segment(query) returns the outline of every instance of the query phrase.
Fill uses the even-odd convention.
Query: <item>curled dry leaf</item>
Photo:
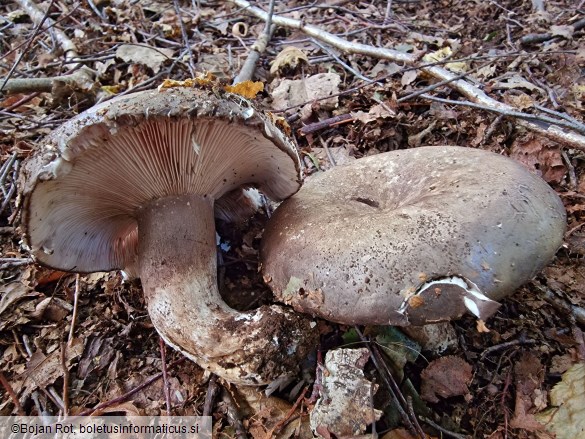
[[[422,373],[421,397],[425,400],[434,403],[439,402],[438,396],[445,398],[464,395],[468,393],[468,385],[472,377],[472,366],[462,359],[454,356],[445,356],[432,361],[426,369]]]
[[[296,47],[292,46],[287,46],[280,52],[278,54],[275,59],[271,64],[270,73],[274,75],[280,71],[280,70],[289,69],[293,70],[303,63],[308,64],[309,60],[307,56],[303,51]]]

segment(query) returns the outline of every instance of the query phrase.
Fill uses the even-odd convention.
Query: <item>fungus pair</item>
[[[115,99],[86,111],[56,130],[25,166],[23,222],[26,242],[37,262],[60,270],[85,272],[127,269],[141,277],[150,318],[163,340],[205,368],[235,383],[262,385],[294,371],[316,341],[315,324],[310,317],[279,305],[265,306],[250,312],[232,311],[220,297],[216,280],[215,216],[229,219],[238,216],[241,188],[255,186],[273,200],[283,200],[298,191],[302,177],[295,147],[269,119],[240,97],[231,95],[220,97],[206,90],[174,88],[161,91],[148,91]],[[487,152],[455,147],[426,147],[363,158],[348,166],[335,168],[313,179],[278,208],[265,231],[261,251],[264,276],[279,300],[304,313],[343,323],[409,325],[456,318],[467,310],[484,319],[497,310],[497,300],[529,279],[550,260],[561,243],[565,222],[563,205],[550,187],[511,160]]]

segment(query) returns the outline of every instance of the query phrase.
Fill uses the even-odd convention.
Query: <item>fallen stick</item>
[[[418,66],[419,60],[417,56],[394,50],[348,41],[323,30],[317,26],[306,24],[302,21],[274,14],[271,18],[274,25],[299,30],[308,35],[347,53],[359,54],[419,67],[421,71],[439,80],[448,82],[448,86],[460,93],[472,102],[496,109],[512,112],[518,109],[493,99],[477,87],[462,79],[455,79],[457,75],[439,66]],[[585,151],[585,136],[571,131],[567,131],[556,125],[539,121],[517,120],[518,125],[558,142]],[[261,9],[253,6],[246,0],[229,0],[234,4],[265,22],[268,18],[268,14]]]
[[[89,68],[78,62],[68,63],[68,69],[74,73],[55,77],[41,78],[18,78],[12,79],[9,77],[1,80],[2,86],[2,90],[11,93],[42,92],[49,92],[60,83],[73,84],[83,90],[88,90],[92,88],[93,84],[93,72]],[[51,28],[52,34],[63,50],[66,61],[77,61],[79,57],[76,46],[70,38],[61,30],[55,27],[55,21],[48,17],[48,12],[41,11],[37,5],[31,0],[15,0],[37,25],[44,24]]]

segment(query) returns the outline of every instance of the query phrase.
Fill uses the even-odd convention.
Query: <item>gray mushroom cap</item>
[[[552,258],[561,245],[566,225],[566,214],[560,198],[544,181],[512,160],[496,154],[474,149],[448,146],[432,146],[385,153],[357,160],[349,165],[336,167],[307,181],[299,192],[281,204],[268,224],[263,237],[261,251],[264,278],[273,290],[278,300],[291,305],[297,310],[342,323],[407,325],[420,324],[456,318],[469,310],[483,320],[493,314],[499,306],[497,302],[538,273]]]
[[[66,123],[52,133],[35,156],[26,163],[23,191],[25,202],[23,210],[24,237],[37,261],[53,268],[68,271],[87,272],[123,269],[133,264],[137,249],[137,231],[136,211],[149,201],[167,196],[194,193],[218,199],[227,194],[225,205],[229,207],[239,192],[229,192],[246,185],[256,186],[271,199],[280,200],[292,195],[300,186],[300,168],[295,147],[265,116],[240,96],[228,96],[222,100],[207,90],[188,88],[173,88],[160,91],[147,91],[119,97],[92,108]],[[222,209],[218,216],[228,217],[231,213]]]

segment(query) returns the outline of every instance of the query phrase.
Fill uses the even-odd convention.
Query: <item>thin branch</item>
[[[195,78],[195,69],[194,65],[193,54],[189,40],[189,38],[183,23],[181,10],[179,5],[178,0],[173,0],[174,9],[177,15],[181,31],[183,42],[185,47],[188,52],[189,56],[189,61],[188,65],[191,76]]]
[[[534,115],[504,108],[500,108],[492,107],[467,101],[456,101],[437,97],[426,94],[420,96],[422,97],[431,100],[443,103],[470,107],[496,113],[502,115],[519,119],[528,120],[553,124],[571,129],[577,131],[582,131],[582,127],[578,124],[541,115]]]
[[[0,373],[0,384],[2,385],[12,401],[15,407],[16,411],[19,416],[24,416],[26,415],[15,392],[10,384],[1,371]]]
[[[69,371],[67,366],[66,355],[68,343],[62,342],[60,352],[60,361],[63,373],[63,395],[62,399],[63,403],[63,409],[64,415],[66,418],[69,414]]]
[[[32,44],[36,37],[39,33],[44,23],[49,19],[48,15],[50,10],[53,5],[55,0],[51,0],[46,13],[41,16],[35,14],[35,18],[31,15],[32,20],[37,22],[37,25],[31,36],[28,40],[24,48],[19,56],[12,66],[6,77],[0,86],[0,92],[5,88],[10,78],[13,74],[22,59]],[[19,1],[20,4],[27,10],[26,6]],[[24,1],[23,3],[29,3]],[[35,12],[41,12],[36,10]]]
[[[375,82],[381,82],[374,79],[369,78],[363,75],[348,64],[344,61],[336,54],[330,49],[326,46],[320,43],[315,39],[311,37],[310,42],[317,46],[326,53],[345,69],[352,74],[363,81],[372,83]]]
[[[318,27],[295,19],[274,14],[271,18],[274,25],[300,30],[310,36],[348,53],[360,54],[381,59],[385,59],[418,67],[419,61],[417,56],[386,48],[382,48],[355,42],[351,42],[325,31]],[[473,102],[491,108],[508,111],[515,112],[515,108],[491,98],[483,91],[463,79],[453,81],[457,75],[441,67],[435,66],[420,66],[421,71],[439,80],[452,80],[448,85]],[[517,124],[553,140],[585,151],[585,136],[574,132],[568,132],[555,124],[539,123],[526,118],[517,120]],[[261,9],[253,6],[246,0],[229,0],[234,4],[260,19],[265,21],[269,18],[267,13]]]
[[[227,412],[228,421],[235,431],[235,437],[238,439],[247,439],[248,436],[242,422],[240,412],[229,390],[224,387],[222,394],[222,401],[224,402]]]
[[[159,336],[159,345],[161,356],[162,367],[163,381],[163,392],[165,397],[166,407],[166,415],[171,417],[171,406],[170,389],[170,385],[168,379],[167,367],[166,358],[166,346],[164,340]]]
[[[163,376],[162,371],[147,380],[143,383],[120,396],[108,401],[99,404],[93,408],[87,409],[77,414],[76,416],[82,417],[91,415],[93,413],[126,401],[135,394],[145,388],[149,386]],[[168,369],[172,368],[185,361],[186,361],[186,358],[182,358],[168,365]]]
[[[55,21],[48,17],[50,10],[54,4],[54,0],[49,5],[46,12],[41,11],[37,5],[31,0],[15,0],[28,14],[33,22],[37,23],[37,27],[34,34],[30,37],[30,43],[26,45],[18,59],[15,63],[0,87],[0,91],[6,90],[12,93],[33,91],[50,91],[57,81],[73,82],[77,86],[82,89],[90,89],[93,85],[93,72],[88,68],[79,62],[79,56],[76,45],[73,42],[63,31],[55,27]],[[66,61],[74,61],[67,65],[68,69],[75,72],[70,75],[65,75],[53,78],[26,78],[24,81],[28,81],[29,88],[22,88],[24,87],[23,79],[10,79],[15,69],[42,27],[45,22],[51,28],[52,34],[63,50]],[[47,80],[51,85],[47,90]],[[35,83],[35,79],[40,81]]]
[[[265,23],[265,27],[263,32],[252,46],[246,60],[239,73],[232,83],[235,84],[252,79],[258,61],[260,57],[265,51],[270,40],[273,32],[272,20],[275,0],[270,0],[268,13],[266,13]]]
[[[219,392],[220,388],[217,382],[217,375],[213,374],[210,379],[208,385],[206,396],[202,413],[202,416],[210,416],[212,413],[215,400]]]
[[[68,345],[72,345],[71,344],[74,338],[74,334],[78,311],[78,300],[80,292],[80,274],[76,274],[74,298],[72,317],[70,329],[68,339]]]

